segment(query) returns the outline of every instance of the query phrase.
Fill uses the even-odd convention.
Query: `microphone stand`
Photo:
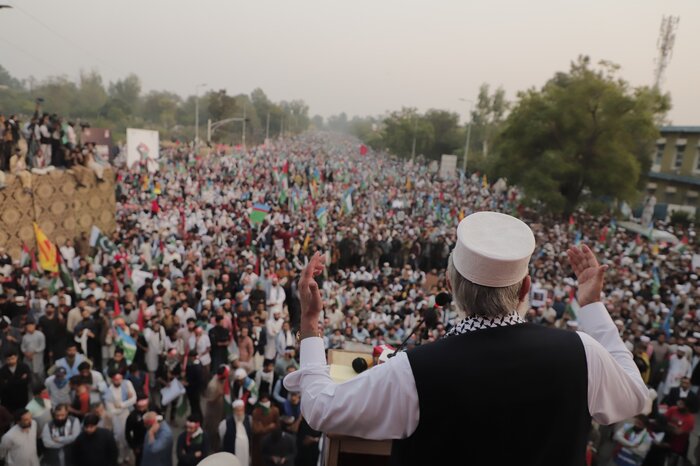
[[[425,317],[422,317],[415,327],[414,327],[410,333],[401,343],[394,351],[387,356],[388,358],[392,358],[401,350],[405,347],[408,341],[423,324],[425,321]]]

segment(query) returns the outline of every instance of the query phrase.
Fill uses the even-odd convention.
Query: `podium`
[[[391,440],[377,441],[330,433],[324,433],[323,440],[322,462],[323,466],[385,466],[389,465],[392,444]],[[331,377],[336,382],[342,382],[356,375],[351,366],[353,360],[358,357],[364,358],[368,363],[369,368],[373,366],[372,353],[372,347],[368,345],[354,345],[351,350],[328,350],[328,362],[331,368]]]

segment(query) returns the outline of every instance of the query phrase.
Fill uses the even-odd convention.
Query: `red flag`
[[[687,245],[689,241],[688,242],[688,237],[685,235],[684,234],[681,240],[681,243],[685,245]]]
[[[145,320],[143,312],[142,308],[141,310],[140,308],[138,314],[137,319],[137,323],[139,326],[140,330],[143,330],[145,326]]]
[[[366,145],[362,144],[361,143],[360,150],[360,155],[365,156],[367,154],[368,150]]]
[[[289,173],[289,162],[287,161],[286,160],[283,166],[282,173],[287,174]]]

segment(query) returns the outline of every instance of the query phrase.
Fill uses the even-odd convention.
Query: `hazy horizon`
[[[170,90],[184,97],[195,93],[197,84],[208,83],[199,91],[226,89],[230,94],[247,93],[260,86],[272,100],[305,99],[312,114],[377,115],[404,107],[448,109],[465,117],[468,105],[458,98],[475,99],[481,83],[504,87],[508,100],[515,100],[517,91],[544,84],[556,71],[565,71],[578,55],[589,55],[593,61],[608,60],[621,65],[620,76],[634,85],[651,85],[660,23],[663,14],[681,15],[673,56],[661,89],[671,93],[673,106],[668,118],[676,125],[700,125],[700,63],[698,59],[700,0],[637,3],[630,0],[580,2],[545,0],[530,3],[508,0],[471,2],[400,0],[339,2],[316,0],[244,3],[203,0],[197,3],[171,0],[105,2],[82,0],[55,2],[3,0],[16,8],[0,10],[0,47],[4,67],[17,79],[66,75],[75,80],[81,70],[98,70],[107,84],[135,72],[141,79],[144,91]]]

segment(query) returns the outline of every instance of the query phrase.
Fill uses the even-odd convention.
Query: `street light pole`
[[[467,162],[468,154],[470,145],[471,123],[472,120],[471,115],[471,110],[474,102],[470,99],[461,98],[458,100],[467,102],[470,104],[469,106],[467,126],[467,132],[465,144],[464,154],[463,158],[462,169],[466,176]]]
[[[413,137],[412,146],[411,161],[413,162],[415,159],[416,139],[417,122],[417,118],[414,117],[413,122]]]
[[[195,101],[195,139],[194,141],[196,146],[199,140],[198,133],[199,135],[199,88],[207,85],[203,83],[196,86]]]

